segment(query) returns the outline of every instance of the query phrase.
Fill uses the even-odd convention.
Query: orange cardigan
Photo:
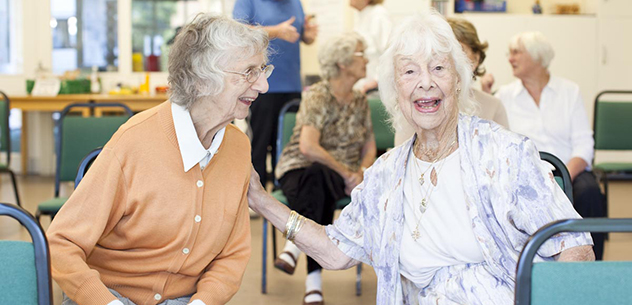
[[[98,157],[81,183],[54,219],[47,233],[51,249],[53,277],[69,297],[79,304],[105,304],[116,299],[106,288],[114,289],[137,304],[155,304],[178,297],[192,295],[191,300],[200,299],[208,305],[226,303],[238,291],[250,254],[250,229],[247,199],[247,191],[251,167],[249,139],[233,125],[228,125],[221,147],[203,172],[198,165],[185,173],[177,142],[169,101],[133,117],[117,131]]]

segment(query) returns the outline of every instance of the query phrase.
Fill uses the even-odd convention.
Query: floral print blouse
[[[506,130],[498,124],[475,117],[459,114],[458,131],[459,155],[461,163],[461,179],[465,190],[466,204],[475,236],[482,250],[487,268],[498,281],[514,286],[517,261],[521,250],[529,237],[539,228],[555,220],[580,217],[554,179],[549,167],[540,160],[538,151],[532,141],[525,137]],[[399,269],[399,252],[404,222],[402,181],[405,172],[407,157],[415,138],[413,137],[406,142],[383,155],[364,173],[364,181],[352,191],[352,203],[347,206],[333,225],[327,226],[326,231],[331,240],[348,256],[372,266],[378,278],[377,304],[412,304],[402,292],[402,281]],[[538,260],[552,260],[553,256],[568,248],[593,244],[590,235],[586,233],[561,233],[548,240],[538,251]]]

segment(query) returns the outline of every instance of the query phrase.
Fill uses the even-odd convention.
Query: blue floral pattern
[[[348,256],[373,266],[378,278],[377,304],[450,304],[461,303],[458,299],[465,299],[470,304],[507,304],[507,297],[512,301],[517,261],[521,250],[529,237],[539,228],[555,220],[580,217],[554,179],[549,167],[540,160],[538,151],[532,141],[525,137],[506,130],[498,124],[475,117],[460,114],[458,125],[459,156],[461,163],[461,177],[465,192],[466,204],[475,236],[479,242],[485,261],[479,264],[446,267],[438,271],[431,283],[426,287],[418,287],[401,276],[399,270],[399,253],[404,222],[403,207],[403,181],[407,159],[415,137],[383,155],[364,173],[364,181],[352,191],[352,203],[347,206],[333,225],[329,225],[326,230],[331,240]],[[593,244],[590,235],[585,233],[561,233],[546,242],[538,252],[537,260],[551,260],[553,256],[568,248]]]

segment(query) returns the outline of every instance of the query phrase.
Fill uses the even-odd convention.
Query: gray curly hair
[[[333,37],[327,41],[319,51],[318,56],[322,78],[329,79],[336,77],[340,74],[340,68],[338,64],[348,65],[352,63],[354,54],[358,43],[361,43],[365,48],[366,46],[365,40],[358,34],[354,32],[351,32]]]
[[[404,19],[393,31],[390,38],[389,46],[380,58],[379,69],[380,73],[378,81],[381,100],[389,114],[392,127],[397,130],[402,128],[402,124],[405,120],[398,103],[398,94],[395,76],[395,58],[399,56],[408,56],[416,54],[423,54],[426,60],[438,55],[448,55],[453,62],[460,84],[460,92],[458,98],[458,105],[459,111],[468,114],[474,114],[478,108],[471,96],[470,86],[472,79],[472,73],[469,61],[446,19],[434,9],[430,9]]]
[[[269,42],[267,33],[259,28],[251,28],[241,23],[223,16],[204,13],[200,13],[178,33],[170,50],[168,69],[169,97],[170,101],[189,109],[195,101],[204,96],[215,96],[224,90],[224,78],[226,74],[223,70],[231,63],[262,53],[267,63],[267,50]]]

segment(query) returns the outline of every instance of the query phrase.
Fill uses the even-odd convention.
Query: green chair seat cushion
[[[61,208],[68,198],[64,197],[57,197],[59,198],[54,198],[43,202],[38,205],[38,209],[42,214],[46,214],[57,213]]]
[[[289,204],[287,200],[287,197],[283,194],[282,190],[276,190],[272,192],[272,196],[279,201],[287,206],[289,206]],[[336,202],[336,209],[341,209],[348,205],[351,201],[351,197],[344,197]]]
[[[37,304],[37,282],[35,264],[33,243],[22,241],[8,241],[4,240],[0,242],[0,304]]]
[[[595,167],[593,168],[602,170],[606,172],[632,172],[632,163],[600,163],[593,166]]]
[[[542,262],[534,264],[532,278],[531,304],[554,304],[558,305],[595,304],[632,304],[632,294],[628,292],[632,290],[632,262],[601,262]]]

